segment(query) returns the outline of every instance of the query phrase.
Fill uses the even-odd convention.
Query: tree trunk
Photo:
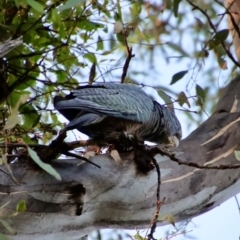
[[[16,231],[16,235],[11,236],[11,239],[24,240],[33,239],[37,240],[58,239],[79,239],[89,233],[90,230],[102,228],[123,228],[148,227],[156,208],[157,175],[155,169],[145,175],[138,172],[134,160],[134,152],[121,154],[122,161],[118,164],[108,154],[96,156],[91,160],[101,166],[101,170],[87,163],[79,164],[79,160],[59,161],[53,161],[52,165],[62,177],[62,181],[58,181],[42,170],[24,165],[17,162],[11,165],[13,173],[19,184],[15,184],[9,174],[1,172],[0,179],[0,206],[11,200],[5,211],[13,212],[21,199],[26,201],[27,211],[7,220]],[[155,157],[160,166],[161,172],[161,182],[160,198],[165,200],[159,215],[173,214],[176,220],[178,221],[196,216],[212,209],[231,197],[240,192],[240,169],[217,170],[199,169],[177,164],[165,156],[157,155]],[[171,150],[175,152],[175,156],[183,161],[211,166],[235,164],[239,163],[234,154],[234,150],[239,149],[240,135],[240,76],[234,80],[223,90],[218,103],[212,116],[181,142],[179,147]],[[8,235],[10,233],[0,224],[0,232]],[[6,172],[3,165],[0,170]]]

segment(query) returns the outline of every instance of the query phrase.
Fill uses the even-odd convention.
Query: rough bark
[[[157,173],[154,169],[146,175],[142,175],[137,172],[135,164],[133,160],[134,154],[130,153],[121,155],[122,159],[121,163],[116,163],[108,154],[96,156],[91,160],[100,165],[101,169],[86,163],[78,164],[79,160],[59,161],[53,161],[52,165],[61,175],[63,181],[58,181],[40,169],[27,166],[16,162],[12,166],[13,173],[20,184],[16,185],[9,174],[1,172],[0,177],[0,206],[10,200],[7,211],[14,211],[18,202],[22,199],[26,201],[27,211],[7,220],[16,231],[16,235],[10,237],[18,240],[39,239],[43,240],[52,239],[78,239],[86,235],[90,230],[100,228],[124,228],[147,227],[155,211],[156,201]],[[160,166],[162,181],[160,194],[161,199],[166,198],[159,215],[173,214],[177,220],[181,220],[199,215],[215,207],[236,194],[240,192],[240,169],[218,170],[202,170],[177,164],[166,157],[157,154],[156,158]],[[237,164],[239,161],[235,158],[234,151],[239,148],[240,138],[240,75],[228,85],[223,91],[213,115],[181,142],[178,148],[172,150],[181,161],[194,162],[203,165]],[[0,224],[0,232],[8,234],[7,230]],[[5,170],[2,165],[0,170]]]
[[[2,58],[6,55],[11,51],[23,43],[22,37],[20,37],[16,39],[9,39],[3,42],[0,42],[0,104],[4,102],[7,98],[13,89],[10,89],[7,82],[7,68],[5,62]]]
[[[0,43],[0,58],[4,57],[6,55],[15,48],[23,43],[22,38],[23,37],[20,37],[16,39],[9,39],[5,41]]]
[[[229,14],[228,15],[228,26],[230,31],[233,38],[233,44],[235,48],[235,52],[239,62],[240,60],[240,27],[239,29],[240,23],[240,4],[239,0],[225,0],[225,4]]]

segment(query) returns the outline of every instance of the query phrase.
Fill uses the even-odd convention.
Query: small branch
[[[47,147],[46,145],[30,144],[27,145],[23,143],[14,143],[0,144],[0,149],[6,149],[4,148],[13,149],[11,150],[18,148],[27,148],[28,146],[34,148],[37,152],[41,160],[45,162],[51,162],[52,160],[57,158],[60,154],[64,154],[64,155],[73,157],[87,162],[99,168],[101,168],[100,166],[95,163],[92,162],[86,158],[74,153],[68,151],[74,150],[75,148],[82,147],[86,147],[90,145],[94,145],[98,143],[91,140],[83,141],[77,141],[66,143],[64,140],[66,136],[66,131],[63,130],[58,136],[55,140],[53,140]],[[7,157],[21,157],[26,155],[26,152],[15,150],[18,153],[10,154],[12,153],[7,154]]]
[[[164,201],[164,199],[161,203],[160,198],[160,192],[161,178],[161,174],[160,170],[159,165],[156,160],[156,159],[152,157],[152,160],[154,165],[156,169],[158,179],[157,180],[157,191],[156,195],[157,199],[157,205],[155,213],[153,218],[151,222],[152,226],[151,227],[150,232],[147,237],[148,240],[150,240],[154,239],[153,235],[156,229],[157,225],[158,218],[160,209]]]
[[[124,83],[124,80],[127,74],[128,68],[131,60],[135,55],[136,54],[132,54],[132,48],[128,46],[128,44],[125,36],[125,39],[124,37],[125,41],[127,52],[128,55],[123,68],[123,71],[121,79],[121,83]]]
[[[226,14],[228,14],[234,27],[234,31],[235,29],[238,34],[239,39],[240,37],[240,30],[237,23],[236,22],[233,16],[232,15],[231,11],[228,11],[230,10],[226,7],[225,7],[223,3],[217,0],[213,0],[226,10]],[[231,7],[233,5],[234,1],[233,1],[229,7]]]
[[[186,165],[184,166],[194,167],[200,169],[212,169],[221,170],[232,169],[236,169],[240,168],[240,164],[231,165],[227,165],[209,166],[203,166],[193,162],[189,162],[183,161],[174,156],[176,155],[174,154],[169,152],[162,149],[158,147],[155,147],[150,150],[151,151],[156,154],[159,153],[163,156],[165,156],[169,157],[170,160],[176,162],[180,165]]]
[[[240,215],[240,206],[237,196],[234,196],[235,198],[235,199],[238,209]]]
[[[77,141],[67,142],[66,143],[69,147],[69,148],[73,149],[81,147],[87,147],[91,145],[102,145],[97,142],[91,139],[88,140],[81,140]]]
[[[74,157],[74,158],[82,160],[91,164],[99,168],[102,168],[97,164],[96,164],[93,162],[84,157],[78,155],[74,153],[66,151],[67,152],[63,152],[61,153],[67,156]]]
[[[185,109],[175,108],[174,106],[174,110],[186,112],[194,113],[195,114],[199,114],[199,112],[191,110]],[[165,105],[167,104],[162,104]]]
[[[4,144],[6,143],[1,143],[0,146],[0,148],[12,147],[13,148],[22,147],[26,148],[27,147],[26,144],[20,143],[10,143]],[[28,144],[29,147],[38,148],[42,148],[46,147],[46,145],[36,144]]]
[[[68,149],[72,150],[79,147],[86,147],[90,145],[95,145],[99,144],[97,142],[90,139],[88,140],[82,140],[78,141],[66,142],[66,145],[70,148]],[[10,143],[4,144],[6,143],[0,143],[0,148],[4,148],[9,147],[16,148],[21,147],[25,148],[27,147],[26,144],[20,143]],[[29,147],[36,148],[44,148],[48,146],[41,144],[40,144],[28,144]]]
[[[199,11],[206,17],[209,24],[211,28],[214,32],[216,35],[217,37],[217,32],[214,25],[211,20],[209,16],[206,11],[205,11],[193,3],[189,0],[186,1],[193,7],[193,10],[197,10]],[[239,64],[237,60],[235,60],[235,59],[231,53],[227,48],[223,41],[222,42],[219,38],[220,43],[225,51],[227,55],[232,61],[236,66],[240,67],[240,62]]]

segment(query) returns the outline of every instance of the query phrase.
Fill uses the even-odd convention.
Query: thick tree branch
[[[235,166],[240,162],[235,158],[234,151],[240,149],[240,82],[238,77],[229,84],[223,91],[213,115],[186,138],[180,142],[180,147],[161,152],[157,149],[149,148],[149,155],[154,154],[156,160],[160,167],[161,177],[161,189],[160,194],[161,198],[156,212],[156,191],[157,187],[156,172],[152,170],[144,174],[138,171],[135,162],[135,151],[121,154],[121,161],[115,162],[113,158],[108,154],[97,155],[90,160],[99,165],[101,169],[78,160],[63,160],[51,161],[52,166],[62,176],[62,181],[58,181],[44,171],[31,165],[17,161],[11,164],[12,172],[20,185],[15,185],[4,167],[0,165],[0,190],[1,194],[0,206],[11,200],[9,204],[4,211],[9,212],[15,211],[17,203],[21,200],[26,200],[27,211],[12,218],[10,224],[16,229],[17,235],[10,236],[12,240],[49,239],[78,239],[88,234],[90,230],[104,228],[133,228],[137,227],[141,228],[148,227],[150,219],[156,214],[164,198],[165,199],[159,213],[159,218],[169,214],[173,215],[176,221],[194,217],[217,206],[240,191],[240,171],[236,169],[205,169],[213,166]],[[0,233],[9,234],[4,227],[0,225]],[[200,165],[205,167],[200,169]]]

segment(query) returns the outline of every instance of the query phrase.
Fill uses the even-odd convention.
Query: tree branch
[[[124,65],[122,74],[121,79],[121,83],[124,83],[125,78],[127,74],[128,68],[131,60],[135,55],[136,54],[132,54],[132,48],[128,46],[127,38],[125,34],[124,35],[124,41],[126,46],[127,52],[127,58]]]
[[[217,36],[217,32],[215,28],[215,27],[206,11],[205,11],[189,0],[186,1],[193,7],[193,10],[197,10],[201,12],[206,18],[212,30],[213,30],[217,37],[219,36]],[[227,48],[225,44],[222,40],[218,38],[219,41],[225,51],[227,55],[232,61],[236,66],[240,67],[240,62],[239,64],[237,60],[236,60],[232,54]]]

